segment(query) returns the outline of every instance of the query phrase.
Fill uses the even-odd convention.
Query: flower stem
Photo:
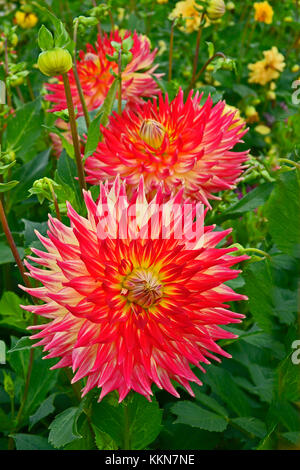
[[[119,82],[118,96],[118,113],[121,114],[122,112],[122,57],[121,53],[122,54],[121,50],[119,50],[118,61],[118,78]]]
[[[61,217],[59,208],[55,192],[54,191],[52,183],[48,180],[47,179],[48,184],[52,197],[55,209],[56,214],[59,221],[61,221]]]
[[[32,87],[29,77],[28,75],[26,78],[26,79],[28,90],[31,100],[34,101],[35,99],[34,93]]]
[[[128,405],[126,402],[124,405],[124,446],[123,450],[131,450],[130,435],[130,426],[129,422]]]
[[[300,164],[297,162],[293,161],[289,159],[284,158],[280,158],[278,159],[279,163],[281,160],[281,162],[289,164],[294,166],[300,169]]]
[[[76,54],[77,56],[77,39],[78,25],[78,21],[76,21],[74,27],[73,35],[74,47],[74,55],[73,70],[75,81],[83,111],[87,129],[89,128],[90,123],[90,119],[82,88],[79,77],[77,67]]]
[[[169,54],[169,60],[168,77],[168,81],[171,81],[172,77],[172,70],[173,52],[174,36],[174,32],[175,20],[173,20],[171,27],[170,37]]]
[[[9,73],[8,55],[7,38],[5,38],[4,42],[5,60],[4,64],[5,66],[4,68],[5,72],[5,76],[8,77]],[[7,85],[6,89],[7,97],[7,103],[10,108],[12,105],[10,91],[10,89]]]
[[[66,73],[62,74],[62,75],[66,97],[69,115],[71,130],[74,149],[75,156],[80,187],[82,191],[87,188],[83,167],[81,155],[78,135],[76,122],[74,109],[72,97],[68,75]]]
[[[195,82],[195,78],[197,69],[199,54],[201,38],[202,35],[203,23],[205,13],[203,12],[201,17],[200,24],[197,34],[196,45],[194,58],[193,67],[192,77],[191,84],[191,89]]]
[[[11,250],[19,270],[22,278],[26,286],[30,288],[31,284],[28,278],[25,273],[25,269],[22,262],[19,254],[14,240],[9,227],[2,202],[0,199],[0,218],[3,229],[4,232]]]
[[[259,254],[263,256],[264,257],[271,258],[271,256],[266,252],[262,250],[255,248],[245,248],[241,251],[246,252],[251,252]]]

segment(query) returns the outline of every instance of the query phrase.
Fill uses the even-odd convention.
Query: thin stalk
[[[28,75],[26,78],[26,79],[28,90],[31,100],[34,101],[35,99],[35,98],[32,86]]]
[[[108,13],[110,19],[112,31],[113,33],[115,29],[115,27],[114,21],[111,10],[109,8]]]
[[[98,34],[99,34],[101,42],[102,42],[102,35],[101,24],[99,20],[97,21],[99,21],[97,25]],[[94,7],[97,7],[97,4],[95,0],[92,0],[92,3]]]
[[[22,103],[24,104],[25,102],[22,92],[19,86],[17,86],[16,89],[18,96],[21,102]]]
[[[194,80],[192,80],[188,88],[185,93],[185,95],[189,95],[188,94],[201,75],[205,70],[210,63],[217,57],[221,57],[225,59],[226,57],[222,52],[218,52],[215,54],[210,58],[209,58],[197,74],[195,75]]]
[[[266,252],[262,250],[255,248],[245,248],[241,251],[246,252],[250,252],[251,254],[251,252],[259,254],[263,256],[264,257],[271,258],[271,256]]]
[[[173,20],[171,27],[170,37],[169,54],[169,60],[168,77],[168,81],[171,81],[172,77],[172,69],[173,53],[174,35],[175,20]]]
[[[5,76],[8,77],[9,73],[8,55],[7,40],[7,38],[6,37],[4,41],[5,59]],[[7,99],[7,103],[10,108],[12,105],[10,91],[9,87],[7,85],[6,89]]]
[[[121,114],[122,112],[122,53],[120,48],[118,58],[118,78],[119,82],[118,91],[118,113]]]
[[[56,215],[59,221],[61,221],[61,217],[59,208],[55,192],[54,191],[52,183],[48,180],[48,184],[52,197],[55,209]]]
[[[129,420],[128,407],[127,403],[125,404],[124,405],[124,449],[122,450],[131,450],[130,435],[130,429]]]
[[[75,156],[80,187],[81,191],[86,190],[87,188],[83,167],[78,136],[77,127],[75,116],[74,108],[70,86],[68,75],[66,73],[62,74],[67,103],[70,122],[73,143]]]
[[[191,89],[195,82],[195,78],[198,64],[199,52],[203,26],[203,22],[205,14],[204,11],[201,16],[200,25],[197,34],[196,45],[194,59],[193,64],[193,68],[191,84]]]
[[[22,262],[19,254],[14,240],[9,227],[2,202],[0,199],[0,218],[3,229],[4,232],[11,250],[19,270],[22,278],[27,288],[28,287],[32,287],[30,282],[28,278],[25,273],[25,269]]]
[[[279,163],[281,160],[281,162],[289,164],[294,166],[298,168],[299,170],[300,168],[300,164],[297,162],[293,161],[289,159],[284,158],[280,158],[278,159]]]
[[[78,21],[75,22],[73,33],[74,51],[74,55],[73,70],[75,81],[83,111],[87,129],[89,128],[90,123],[90,119],[82,88],[79,77],[77,67],[77,59],[76,61],[77,53],[77,39],[78,25]]]

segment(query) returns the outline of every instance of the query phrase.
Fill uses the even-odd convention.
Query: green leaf
[[[34,344],[32,340],[30,340],[29,336],[24,336],[19,339],[18,339],[16,343],[8,352],[8,353],[17,352],[15,351],[29,350],[32,346]]]
[[[0,301],[0,325],[3,324],[22,329],[25,329],[29,326],[31,314],[29,312],[25,312],[20,306],[20,303],[22,303],[22,299],[16,294],[14,292],[6,291],[3,295]]]
[[[237,414],[241,416],[247,416],[251,415],[251,406],[249,400],[247,396],[239,387],[235,382],[233,377],[226,369],[216,366],[210,365],[207,370],[205,379],[206,383],[210,386],[214,393],[219,395],[221,399],[225,402],[227,406]]]
[[[84,159],[88,158],[88,157],[94,153],[97,147],[100,140],[100,123],[102,115],[103,114],[99,114],[91,123],[89,127],[85,149]]]
[[[101,116],[100,123],[101,124],[105,127],[108,123],[109,117],[111,114],[116,97],[116,95],[118,87],[118,79],[115,79],[112,83],[108,92],[105,99],[100,111],[101,112]],[[97,117],[96,115],[95,120]]]
[[[235,218],[241,215],[246,212],[252,211],[263,204],[267,201],[271,192],[273,188],[273,183],[266,183],[257,187],[252,190],[245,196],[237,202],[223,212],[220,216],[216,217],[218,223],[224,220],[231,218]]]
[[[234,418],[229,421],[233,423],[234,423],[244,430],[253,435],[260,438],[261,439],[265,437],[267,433],[267,429],[265,423],[262,421],[256,418],[252,417],[237,417],[239,418]]]
[[[300,430],[299,432],[295,431],[297,432],[286,432],[282,434],[282,438],[283,437],[289,441],[293,444],[297,446],[299,446],[300,442]]]
[[[261,329],[267,332],[271,332],[274,324],[274,318],[275,308],[273,298],[274,283],[270,269],[269,261],[265,260],[256,263],[250,264],[244,272],[244,277],[246,282],[245,291],[246,289],[246,294],[249,298],[248,305],[249,305],[249,309],[255,320]]]
[[[275,243],[282,252],[291,255],[295,255],[299,256],[300,252],[299,248],[300,240],[300,189],[297,171],[291,171],[281,174],[270,197],[267,207],[266,215],[267,215],[269,222],[269,231]]]
[[[111,437],[107,434],[99,429],[97,426],[93,425],[93,429],[95,434],[95,442],[99,450],[116,450],[119,448],[118,447]]]
[[[78,419],[82,412],[82,409],[79,407],[71,407],[56,416],[52,422],[49,427],[50,431],[49,436],[49,441],[54,447],[59,448],[64,446],[74,440],[82,437],[77,430],[77,423]]]
[[[15,186],[20,182],[14,180],[4,183],[0,183],[0,193],[6,192],[13,188]]]
[[[28,434],[23,434],[19,433],[21,434],[14,434],[10,436],[15,440],[16,449],[19,450],[54,450],[54,449],[48,442],[46,438],[38,435]]]
[[[11,263],[15,263],[15,259],[11,251],[10,247],[3,242],[0,242],[0,265],[2,264]],[[21,258],[22,260],[24,256],[24,251],[23,247],[17,247],[18,252]],[[1,316],[1,312],[0,310],[0,314]]]
[[[55,411],[55,407],[53,404],[54,400],[56,396],[56,393],[53,393],[44,400],[34,414],[29,417],[29,423],[30,421],[29,430],[31,430],[34,425]]]
[[[40,135],[42,129],[40,123],[40,110],[41,104],[39,99],[25,104],[17,109],[15,113],[7,119],[7,128],[4,136],[5,148],[16,152],[16,156],[24,161],[25,161],[32,157],[31,150],[35,144],[37,139]]]
[[[41,50],[44,51],[52,49],[54,46],[54,42],[52,34],[44,25],[42,25],[39,31],[38,36],[38,44]]]
[[[77,168],[75,162],[67,155],[65,151],[63,151],[58,161],[57,168],[58,184],[64,185],[71,189],[75,197],[76,205],[75,210],[79,209],[81,205],[81,199],[80,190],[78,182],[75,178],[77,177]],[[58,189],[57,194],[58,198],[60,192]],[[74,201],[70,201],[71,203]]]
[[[25,227],[23,232],[25,245],[27,247],[34,245],[36,248],[36,244],[37,242],[39,247],[41,244],[37,238],[35,231],[36,229],[41,235],[45,236],[48,229],[48,223],[46,222],[39,222],[31,221],[26,219],[22,219],[22,223],[23,222]]]
[[[118,446],[123,449],[128,446],[133,450],[145,449],[150,443],[154,441],[161,429],[162,412],[159,407],[156,401],[148,402],[145,397],[136,394],[129,398],[127,404],[122,403],[115,406],[111,405],[108,400],[104,400],[99,404],[94,404],[92,414],[92,422],[102,431],[109,435]]]
[[[212,432],[222,432],[227,428],[228,422],[225,418],[217,414],[210,411],[206,410],[195,403],[187,401],[182,401],[177,403],[171,407],[172,412],[178,416],[174,424],[178,423],[185,424],[194,427]]]

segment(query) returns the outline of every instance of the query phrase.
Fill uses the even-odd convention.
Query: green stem
[[[5,73],[5,77],[7,78],[9,74],[8,54],[7,39],[8,38],[5,38],[4,42],[5,60],[5,68],[4,66]],[[6,86],[7,102],[8,106],[11,107],[12,105],[11,99],[10,90],[8,86]]]
[[[59,221],[61,221],[61,217],[59,208],[55,192],[54,191],[52,183],[48,180],[47,179],[48,184],[52,197],[55,209],[56,215]]]
[[[280,158],[278,159],[279,163],[280,161],[294,166],[300,169],[300,165],[299,163],[286,158]]]
[[[173,20],[171,27],[170,37],[169,54],[169,60],[168,77],[168,81],[171,81],[172,77],[172,69],[173,53],[174,35],[175,20]]]
[[[35,99],[34,93],[32,87],[29,77],[28,75],[26,78],[26,79],[28,90],[31,100],[34,101]]]
[[[82,88],[79,77],[77,67],[77,39],[78,25],[78,21],[76,21],[74,27],[73,35],[74,49],[74,55],[73,70],[75,81],[83,111],[87,129],[89,128],[90,123],[90,119]]]
[[[130,426],[129,421],[128,406],[126,402],[124,405],[124,449],[122,450],[131,450],[130,433]]]
[[[262,250],[255,248],[245,248],[241,251],[246,252],[250,252],[257,253],[263,256],[264,257],[271,258],[271,256],[266,252]]]
[[[195,82],[196,73],[198,64],[199,55],[200,45],[202,33],[204,16],[205,16],[205,12],[203,12],[201,17],[200,24],[197,34],[196,45],[194,58],[193,65],[193,69],[191,83],[190,88],[192,88],[192,87]]]
[[[120,48],[118,58],[118,78],[119,82],[118,91],[118,113],[121,114],[122,112],[122,52]]]
[[[76,122],[74,108],[70,86],[68,75],[65,73],[62,74],[67,103],[72,136],[73,143],[75,156],[80,187],[81,191],[86,190],[87,188],[82,161],[80,148]]]

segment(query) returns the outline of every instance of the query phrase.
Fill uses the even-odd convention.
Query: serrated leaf
[[[24,434],[20,433],[18,434],[14,434],[10,436],[15,440],[16,449],[19,450],[54,450],[54,449],[48,442],[46,438],[38,435],[28,434]]]
[[[249,309],[255,320],[261,329],[267,332],[271,331],[274,324],[274,319],[275,307],[273,297],[274,283],[268,260],[264,260],[259,262],[248,265],[247,269],[244,272],[244,278],[246,282],[245,290],[246,294],[249,298]]]
[[[227,428],[228,422],[225,418],[217,414],[210,411],[206,410],[195,403],[187,401],[181,401],[172,406],[171,411],[178,417],[174,424],[178,423],[185,424],[194,427],[212,432],[222,432]]]
[[[26,162],[27,156],[32,154],[30,152],[40,134],[42,129],[40,123],[39,115],[41,104],[39,99],[32,102],[27,103],[17,109],[13,116],[10,116],[7,120],[7,128],[4,136],[5,148],[15,151],[17,156]]]
[[[268,199],[273,188],[273,183],[266,183],[257,187],[252,190],[245,196],[236,203],[227,209],[219,216],[215,219],[219,222],[230,218],[234,218],[238,217],[244,213],[251,211],[255,209],[265,203]]]
[[[265,423],[262,421],[256,418],[252,417],[237,417],[239,418],[234,418],[230,420],[231,422],[236,424],[241,428],[251,434],[261,439],[265,437],[267,433],[267,429]]]
[[[52,422],[49,427],[50,431],[49,436],[49,441],[55,448],[60,448],[73,441],[74,440],[82,437],[77,430],[77,422],[79,417],[82,412],[82,409],[78,407],[71,407],[56,416]]]
[[[15,351],[29,350],[32,346],[34,344],[32,340],[30,340],[29,336],[24,336],[19,339],[18,339],[16,343],[8,352],[8,353],[17,352]]]
[[[269,231],[275,243],[282,252],[291,255],[295,255],[299,256],[300,251],[299,247],[300,243],[300,187],[297,175],[297,171],[290,171],[281,174],[270,197],[267,207],[266,213],[269,221]]]
[[[150,403],[141,395],[135,394],[131,400],[127,405],[119,404],[116,406],[111,405],[107,400],[93,406],[92,419],[93,424],[112,438],[120,448],[124,449],[128,444],[132,450],[143,449],[152,442],[156,438],[160,431],[161,427],[162,412],[159,408],[157,402],[153,401]]]
[[[57,393],[53,393],[44,400],[34,414],[29,417],[29,423],[30,421],[29,430],[37,423],[55,411],[55,407],[53,403]]]

